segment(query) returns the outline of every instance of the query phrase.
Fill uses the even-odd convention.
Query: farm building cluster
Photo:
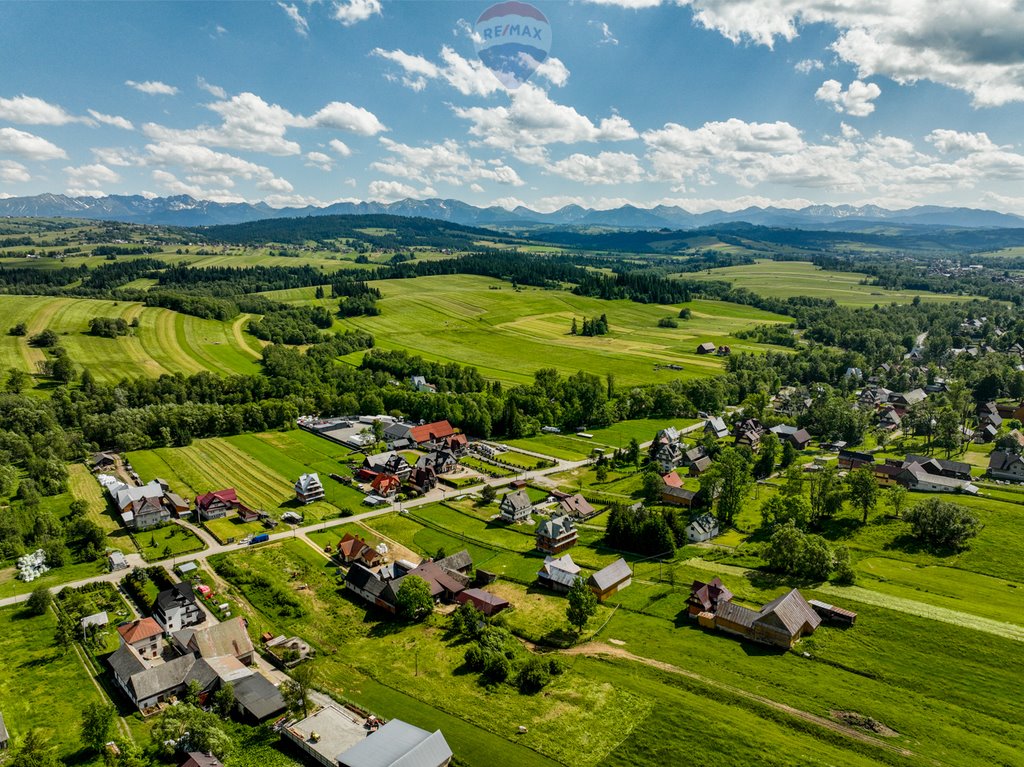
[[[793,589],[758,609],[747,607],[735,602],[733,593],[717,577],[708,582],[694,581],[687,602],[687,611],[690,617],[696,619],[701,627],[726,632],[760,643],[787,649],[791,648],[801,637],[812,634],[825,619],[852,626],[856,619],[856,613],[817,601],[807,601],[798,589]]]
[[[237,712],[247,721],[260,722],[283,713],[286,707],[280,691],[268,678],[254,668],[255,651],[244,620],[238,617],[208,624],[206,612],[198,602],[191,583],[182,582],[160,592],[153,603],[150,615],[118,626],[119,648],[106,659],[117,686],[144,715],[153,714],[181,699],[189,688],[198,686],[200,701],[204,701],[222,686],[232,685]]]

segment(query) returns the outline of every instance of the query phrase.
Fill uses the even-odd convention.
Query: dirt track
[[[722,690],[752,700],[779,711],[848,737],[905,757],[917,757],[914,752],[869,734],[864,731],[788,705],[734,686],[708,678],[696,673],[665,662],[638,656],[621,647],[598,642],[591,642],[562,651],[566,654],[592,657],[607,656],[620,658],[643,664],[662,671],[686,677],[707,686]]]

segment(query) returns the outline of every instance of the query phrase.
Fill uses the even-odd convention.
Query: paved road
[[[487,479],[475,485],[455,490],[438,486],[425,495],[415,499],[380,507],[354,515],[326,520],[301,528],[284,530],[269,535],[270,543],[316,530],[321,530],[353,522],[365,521],[397,511],[416,507],[459,496],[479,492],[485,485],[501,488],[517,480],[533,481],[548,475],[573,470],[591,463],[594,459],[589,458],[577,461],[557,460],[555,466],[544,469],[527,470],[512,477]],[[247,543],[221,544],[204,529],[186,521],[177,522],[195,533],[207,545],[205,550],[154,562],[147,562],[138,554],[128,554],[127,559],[130,567],[160,565],[170,570],[179,558],[183,561],[196,560],[205,561],[208,557],[247,548]],[[96,582],[118,583],[124,576],[126,571],[119,571],[99,575],[51,587],[51,592],[55,594],[65,587],[76,587]],[[27,593],[0,600],[0,608],[26,601],[31,596]],[[685,434],[703,428],[703,421],[680,430]],[[641,449],[646,449],[651,442],[641,444]],[[549,456],[543,457],[556,460]]]
[[[269,542],[278,541],[311,531],[325,529],[352,522],[360,522],[404,509],[413,508],[462,495],[478,492],[486,484],[499,488],[519,479],[530,481],[546,475],[576,469],[593,461],[589,458],[578,461],[558,461],[556,466],[541,470],[527,471],[512,477],[485,480],[476,485],[455,490],[439,487],[418,498],[375,508],[358,514],[326,520],[301,528],[283,530],[269,535]],[[205,550],[149,563],[138,554],[128,554],[127,559],[130,567],[139,567],[159,565],[170,569],[177,561],[199,560],[204,561],[211,556],[247,548],[246,543],[221,544],[204,529],[189,522],[177,522],[194,533],[207,545]],[[116,571],[58,585],[49,589],[55,594],[65,587],[76,587],[96,582],[118,583],[127,571]],[[31,596],[28,593],[0,599],[0,608],[24,602]]]

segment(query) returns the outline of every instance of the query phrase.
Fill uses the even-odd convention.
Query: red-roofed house
[[[412,428],[410,432],[410,439],[418,445],[422,445],[432,442],[447,442],[450,438],[454,436],[454,430],[447,420],[421,425]]]
[[[679,488],[683,488],[683,483],[681,477],[674,471],[670,471],[662,476],[663,483],[668,487]]]
[[[197,511],[200,519],[206,520],[224,517],[238,506],[239,502],[234,487],[198,495],[195,500]]]
[[[374,493],[382,497],[387,498],[396,494],[401,486],[401,481],[396,475],[383,473],[377,475],[371,483],[371,487]]]
[[[130,646],[137,651],[142,658],[148,660],[158,658],[161,653],[160,641],[163,631],[157,622],[150,616],[121,625],[117,629],[123,644]]]
[[[361,561],[372,567],[379,563],[382,556],[362,539],[347,532],[337,545],[338,557],[346,563]]]

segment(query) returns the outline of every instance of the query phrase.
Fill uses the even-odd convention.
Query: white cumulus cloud
[[[131,80],[126,80],[124,84],[140,92],[150,95],[175,95],[180,91],[177,87],[158,81],[148,81],[138,82]]]
[[[0,182],[9,183],[23,183],[31,180],[31,176],[26,167],[20,163],[8,160],[4,160],[0,162]]]
[[[49,160],[67,158],[66,152],[61,148],[41,137],[31,133],[8,127],[0,128],[0,152],[14,155],[31,160]]]
[[[332,13],[334,19],[340,22],[345,26],[351,26],[381,13],[382,9],[381,0],[335,0]]]
[[[134,130],[134,126],[130,120],[121,116],[111,115],[104,114],[89,108],[88,113],[92,119],[99,123],[127,130]]]
[[[0,120],[29,125],[62,125],[83,120],[69,114],[61,107],[50,103],[38,98],[25,95],[20,95],[12,98],[0,98]]]
[[[814,95],[817,100],[831,104],[835,111],[848,114],[852,116],[861,117],[871,114],[875,108],[874,100],[882,94],[880,89],[875,83],[865,83],[859,80],[854,80],[844,92],[841,82],[831,79],[823,82]]]

